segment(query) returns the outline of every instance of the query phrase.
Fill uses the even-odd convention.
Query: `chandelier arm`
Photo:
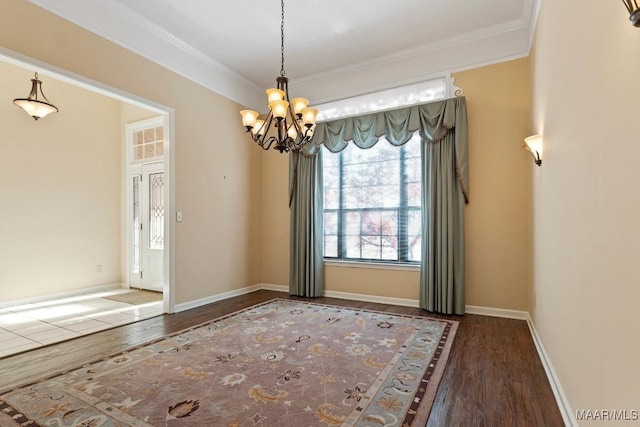
[[[28,94],[28,99],[30,100],[39,102],[38,95],[38,82],[37,78],[31,80],[32,82],[32,86],[29,96]],[[41,91],[41,86],[40,89]]]
[[[288,127],[294,126],[295,129],[298,135],[302,135],[302,128],[300,125],[300,121],[295,114],[290,102],[288,109],[289,114],[292,119],[292,124]]]
[[[50,104],[50,102],[47,98],[43,91],[41,81],[39,85],[40,92],[42,96],[42,97],[46,102]]]
[[[275,118],[276,122],[275,125],[277,126],[277,130],[278,138],[277,136],[278,141],[283,141],[286,137],[286,128],[285,130],[286,124],[286,120],[285,118],[279,119],[281,118]]]
[[[260,145],[265,151],[270,149],[274,142],[277,142],[276,138],[274,136],[270,136],[262,145]]]
[[[251,135],[253,140],[261,146],[263,146],[270,129],[272,120],[273,118],[271,110],[265,119],[261,128],[256,131],[256,134]],[[261,131],[262,129],[262,133],[257,133]]]

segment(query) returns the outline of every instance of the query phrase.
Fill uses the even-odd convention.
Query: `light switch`
[[[181,211],[177,211],[176,216],[176,221],[178,222],[182,222],[183,218],[182,213]]]

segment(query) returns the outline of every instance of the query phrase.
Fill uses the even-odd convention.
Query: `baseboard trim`
[[[534,323],[529,313],[527,313],[527,317],[526,319],[532,338],[540,359],[545,371],[563,419],[565,426],[574,427],[579,427],[570,404],[564,392],[559,379],[556,374],[550,359],[545,349],[541,338],[538,333]]]
[[[419,308],[419,301],[412,299],[406,299],[391,297],[376,296],[372,295],[326,290],[324,296],[334,298],[377,303]],[[468,305],[465,308],[465,313],[469,314],[525,320],[529,317],[529,312],[497,308]],[[288,293],[289,289],[285,286],[262,283],[258,285],[261,289]]]
[[[260,284],[246,287],[226,292],[208,297],[179,304],[175,304],[175,313],[199,307],[208,304],[234,297],[247,294],[253,292],[263,289]]]
[[[347,299],[356,301],[371,302],[385,304],[413,307],[419,307],[419,304],[417,300],[405,299],[389,297],[385,297],[363,294],[352,293],[337,291],[330,291],[325,291],[324,296],[339,299]],[[286,286],[269,284],[259,284],[260,289],[288,293],[290,289]]]
[[[527,320],[529,316],[529,313],[525,311],[521,311],[506,309],[488,307],[468,305],[465,308],[465,314],[481,315],[485,316],[505,318],[521,320]]]
[[[418,308],[419,304],[418,300],[406,299],[390,297],[386,297],[363,294],[352,293],[337,291],[325,291],[325,296],[334,298],[377,303],[409,307]]]
[[[289,292],[289,288],[287,286],[262,283],[257,286],[260,286],[260,290],[267,290],[279,292],[288,293]]]
[[[4,301],[0,301],[0,308],[11,307],[16,307],[21,305],[38,303],[52,300],[70,298],[92,293],[97,293],[114,290],[115,289],[123,289],[123,283],[113,283],[111,284],[101,285],[67,291],[52,293],[28,298]]]
[[[326,290],[324,296],[334,298],[377,303],[419,308],[419,301],[412,299],[406,299],[345,292]],[[468,305],[464,308],[466,314],[482,315],[487,316],[507,318],[522,320],[527,320],[529,312],[497,308]],[[258,285],[261,289],[289,293],[289,288],[285,286],[262,283]]]

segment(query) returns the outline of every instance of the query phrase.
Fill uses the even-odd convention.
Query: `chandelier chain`
[[[284,64],[284,0],[281,0],[281,67],[280,74],[281,76],[285,76]]]

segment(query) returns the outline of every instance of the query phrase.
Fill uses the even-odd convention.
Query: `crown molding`
[[[525,20],[518,20],[435,42],[363,63],[335,70],[329,73],[317,74],[302,78],[296,78],[290,82],[290,87],[297,92],[302,93],[315,104],[358,95],[369,92],[420,82],[436,76],[492,64],[527,56],[529,52],[529,26]],[[389,75],[393,76],[393,81],[389,81]]]
[[[243,105],[259,105],[262,101],[262,89],[244,77],[230,69],[154,24],[147,19],[114,1],[94,0],[29,0],[29,2],[127,49],[209,89]]]
[[[290,81],[291,90],[302,93],[315,104],[427,80],[434,76],[478,67],[527,56],[531,47],[541,0],[522,0],[522,13],[519,19],[393,53],[328,72],[299,77]],[[242,105],[260,110],[264,103],[263,88],[175,36],[117,1],[101,0],[29,0],[30,2],[107,39]]]
[[[514,21],[455,36],[450,38],[428,43],[415,47],[372,59],[365,62],[362,62],[337,69],[329,73],[319,73],[296,79],[295,81],[303,84],[321,79],[327,76],[334,76],[349,73],[356,73],[402,61],[410,61],[416,58],[434,53],[435,52],[450,49],[454,49],[479,40],[486,40],[498,36],[503,36],[508,35],[513,32],[527,27],[526,23],[521,20]]]

